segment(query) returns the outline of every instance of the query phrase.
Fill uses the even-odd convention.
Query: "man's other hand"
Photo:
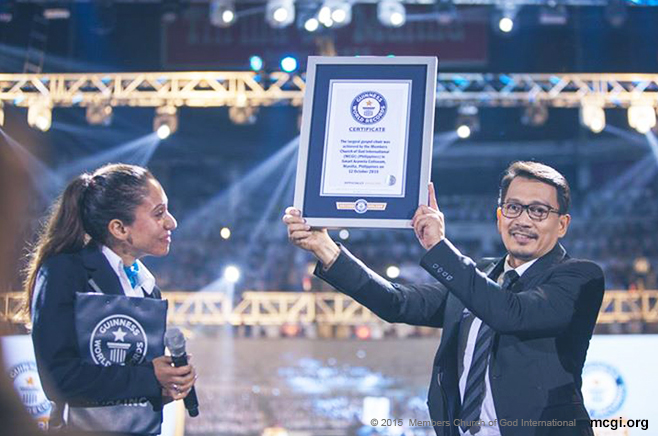
[[[293,207],[288,207],[282,219],[287,226],[288,238],[293,244],[305,250],[312,252],[322,263],[325,268],[329,268],[337,258],[340,252],[339,248],[334,241],[330,238],[326,229],[322,228],[312,229],[301,215],[301,211]]]
[[[428,188],[429,206],[421,205],[418,208],[412,220],[412,225],[414,229],[416,236],[423,247],[427,250],[429,250],[445,238],[445,226],[443,213],[439,210],[435,194],[434,188],[431,182]]]

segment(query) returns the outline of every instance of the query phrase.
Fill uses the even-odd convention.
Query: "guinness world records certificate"
[[[431,153],[433,133],[437,59],[430,57],[363,58],[331,57],[310,57],[308,65],[294,203],[310,225],[318,227],[411,227],[411,219],[419,204],[427,204],[427,189],[431,167]]]

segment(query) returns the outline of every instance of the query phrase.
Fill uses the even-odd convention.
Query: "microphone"
[[[179,329],[174,327],[167,330],[165,334],[164,340],[166,347],[170,350],[173,363],[175,367],[180,367],[188,364],[186,351],[185,350],[186,347],[184,335]],[[191,418],[199,415],[199,406],[194,385],[188,394],[184,399],[184,404]]]

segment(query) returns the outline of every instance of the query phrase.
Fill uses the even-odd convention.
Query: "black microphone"
[[[166,331],[164,340],[166,347],[170,350],[173,363],[175,367],[180,367],[188,364],[187,355],[185,349],[186,348],[184,334],[177,328],[171,328]],[[193,386],[188,394],[184,399],[184,404],[191,418],[199,415],[199,405],[194,386]]]

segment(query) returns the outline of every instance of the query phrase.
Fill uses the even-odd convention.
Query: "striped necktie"
[[[460,416],[463,423],[460,427],[464,432],[470,430],[471,434],[475,434],[480,430],[479,426],[470,424],[479,420],[486,387],[485,381],[485,377],[494,336],[493,330],[486,324],[482,322],[478,332],[471,362],[466,383]],[[501,286],[503,290],[509,290],[519,277],[515,270],[511,270],[505,273],[503,282]]]

